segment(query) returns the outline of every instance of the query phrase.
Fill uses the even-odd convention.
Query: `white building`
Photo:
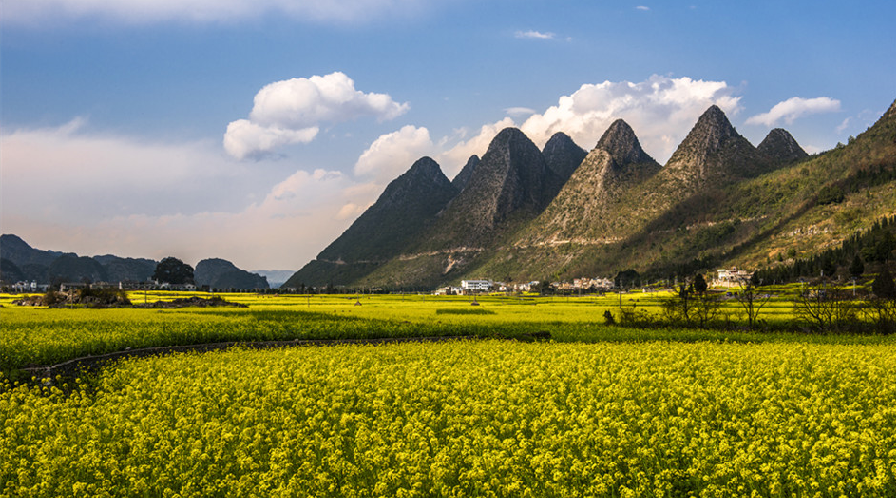
[[[15,283],[12,287],[13,292],[37,292],[39,287],[36,281],[31,281],[30,283],[26,281],[22,281]]]
[[[487,291],[491,289],[493,285],[491,280],[461,280],[461,288],[465,291]]]
[[[717,286],[721,286],[729,288],[733,286],[738,286],[751,279],[753,275],[753,271],[740,270],[735,267],[728,269],[721,269],[717,270],[717,277],[713,284]]]

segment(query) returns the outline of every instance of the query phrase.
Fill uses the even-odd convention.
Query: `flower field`
[[[40,309],[9,307],[10,298],[0,295],[0,371],[8,372],[25,366],[54,364],[75,358],[144,347],[193,345],[220,342],[357,339],[434,336],[518,337],[543,331],[559,342],[717,341],[722,342],[812,342],[866,344],[894,344],[893,336],[811,335],[787,332],[753,332],[742,330],[713,330],[662,328],[643,329],[604,326],[603,311],[618,313],[618,298],[614,295],[603,296],[528,298],[495,296],[479,297],[480,307],[470,307],[470,297],[376,295],[372,296],[268,296],[253,294],[226,294],[226,299],[248,305],[249,309]],[[647,313],[659,313],[661,293],[631,293],[624,302],[626,306],[636,305]],[[763,316],[780,328],[793,318],[791,303],[784,301],[773,301]],[[149,302],[197,294],[155,292],[148,295]],[[736,318],[737,306],[729,302],[725,311]],[[129,296],[135,303],[145,298],[143,292]]]
[[[0,393],[0,496],[315,496],[642,496],[896,496],[896,350],[892,345],[748,344],[652,342],[636,343],[520,343],[504,341],[457,341],[448,343],[216,352],[126,360],[66,389],[7,383]]]

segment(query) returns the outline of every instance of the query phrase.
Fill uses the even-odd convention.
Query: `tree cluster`
[[[194,270],[190,265],[183,263],[180,259],[173,257],[166,257],[158,264],[151,278],[157,282],[175,285],[194,284]]]
[[[848,269],[850,275],[857,277],[865,272],[865,263],[872,262],[884,265],[893,258],[893,254],[896,249],[896,216],[882,218],[873,224],[870,230],[855,234],[846,240],[837,248],[829,250],[808,258],[795,258],[791,263],[763,269],[757,272],[759,278],[768,283],[777,282],[791,282],[799,278],[812,278],[820,276],[832,276],[841,269]]]

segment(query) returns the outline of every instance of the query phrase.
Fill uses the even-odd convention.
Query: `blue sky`
[[[621,116],[633,126],[647,152],[664,162],[708,105],[719,104],[740,132],[756,145],[772,127],[786,127],[809,152],[820,152],[867,129],[896,97],[896,39],[889,24],[896,14],[893,2],[626,2],[506,0],[10,0],[3,3],[0,38],[0,161],[2,176],[2,232],[17,234],[38,248],[157,258],[172,254],[194,264],[204,257],[223,257],[246,269],[298,269],[344,230],[392,180],[422,154],[433,156],[451,178],[471,154],[482,154],[493,135],[506,126],[519,126],[540,146],[554,132],[563,130],[589,151],[612,120]]]

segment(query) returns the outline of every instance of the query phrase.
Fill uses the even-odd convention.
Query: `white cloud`
[[[294,78],[271,83],[262,88],[254,98],[254,106],[250,114],[250,120],[265,126],[280,126],[290,128],[301,128],[311,126],[321,122],[344,122],[363,116],[372,116],[381,121],[392,119],[409,111],[409,103],[398,104],[387,94],[365,93],[355,90],[354,81],[342,72],[335,72],[325,76],[313,76],[309,78]]]
[[[779,121],[783,120],[788,124],[792,124],[796,118],[806,115],[822,113],[836,112],[840,110],[840,101],[826,97],[821,97],[806,99],[798,97],[794,97],[778,103],[767,113],[756,115],[747,119],[746,124],[761,124],[767,126],[772,126]]]
[[[159,213],[174,206],[182,210],[200,210],[202,204],[221,206],[221,193],[210,190],[245,172],[245,168],[224,156],[213,142],[162,143],[112,135],[91,134],[83,131],[86,121],[78,117],[62,127],[14,130],[1,135],[3,167],[1,172],[4,206],[40,205],[40,211],[66,221],[76,221],[97,211],[138,211]],[[202,179],[200,188],[189,184],[198,178]],[[256,175],[260,181],[264,175]]]
[[[842,133],[849,126],[851,119],[851,117],[846,117],[841,123],[841,124],[836,127],[836,132],[838,133]]]
[[[0,173],[0,221],[4,233],[16,233],[37,248],[72,251],[85,255],[113,253],[123,256],[160,258],[173,254],[194,264],[204,257],[223,257],[243,268],[272,268],[297,269],[345,230],[362,208],[351,210],[346,205],[369,206],[382,190],[382,185],[361,182],[340,172],[324,170],[296,171],[283,179],[282,161],[261,169],[228,158],[214,142],[163,143],[140,140],[130,137],[92,134],[84,130],[84,120],[77,119],[61,127],[31,130],[16,130],[0,134],[3,163]]]
[[[649,11],[650,9],[650,7],[642,5],[638,5],[640,6],[636,6],[637,11],[638,10],[645,11]]]
[[[254,98],[254,105],[249,118],[234,121],[229,124],[223,140],[225,150],[238,159],[265,154],[281,146],[301,142],[310,142],[318,133],[320,123],[335,123],[349,121],[360,117],[369,116],[381,121],[392,119],[407,112],[409,108],[409,103],[397,103],[388,94],[364,93],[355,89],[354,81],[342,72],[335,72],[325,76],[314,76],[310,78],[296,78],[274,82],[263,87]]]
[[[542,113],[532,115],[520,126],[521,130],[541,148],[554,133],[562,131],[571,136],[577,144],[588,150],[595,146],[600,137],[615,119],[622,118],[632,126],[646,151],[661,162],[665,161],[696,122],[697,118],[711,105],[717,105],[730,115],[739,111],[738,98],[732,95],[735,90],[722,81],[709,81],[686,78],[672,78],[655,75],[639,83],[606,81],[598,84],[586,84],[571,95],[560,97],[557,105],[549,108]],[[442,154],[443,158],[450,158],[452,164],[459,163],[458,170],[470,154],[483,155],[492,137],[505,127],[515,125],[512,119],[508,117],[498,122],[483,126],[477,135],[459,143]]]
[[[558,104],[539,114],[524,108],[512,108],[505,111],[518,115],[532,114],[519,126],[510,115],[496,122],[485,124],[475,131],[464,128],[433,143],[426,128],[407,126],[400,131],[379,137],[361,157],[355,167],[355,174],[378,173],[378,181],[387,181],[404,172],[422,155],[431,155],[450,179],[459,172],[471,155],[483,156],[493,138],[506,127],[518,127],[541,148],[554,133],[561,131],[571,136],[576,143],[587,150],[591,149],[614,120],[622,117],[632,126],[646,151],[661,162],[667,160],[697,121],[698,117],[712,105],[717,105],[730,115],[737,114],[739,97],[733,96],[734,90],[723,81],[710,81],[653,76],[642,82],[636,83],[624,81],[584,85],[572,95],[560,97]]]
[[[536,113],[537,111],[529,108],[523,107],[513,107],[505,109],[507,115],[515,117],[522,116],[526,116],[531,115]]]
[[[646,151],[661,162],[671,156],[678,144],[693,126],[699,116],[710,106],[714,104],[730,115],[738,111],[738,97],[732,96],[733,90],[723,81],[709,81],[686,78],[673,78],[654,75],[646,80],[636,83],[625,81],[615,82],[607,81],[597,84],[586,84],[571,95],[561,97],[556,105],[548,108],[544,113],[530,116],[520,128],[540,147],[556,132],[565,132],[586,150],[591,149],[614,120],[621,118],[632,126]]]
[[[257,18],[270,13],[305,21],[326,22],[363,22],[382,17],[406,17],[428,7],[424,0],[122,0],[108,1],[86,0],[13,0],[3,4],[4,21],[35,25],[56,20],[84,18],[95,18],[135,23],[170,21],[213,22]]]
[[[423,127],[419,128],[408,125],[395,132],[379,136],[359,158],[355,164],[354,171],[356,175],[369,175],[381,182],[387,182],[409,169],[416,160],[425,155],[431,155],[435,149],[427,128]]]
[[[354,219],[362,214],[369,206],[360,206],[354,203],[347,203],[339,210],[335,217],[335,218],[339,220]]]
[[[241,119],[229,123],[223,141],[223,145],[226,152],[237,159],[243,159],[250,156],[255,156],[269,152],[281,146],[297,143],[308,143],[315,138],[319,130],[317,126],[295,130],[272,126],[266,127],[245,119]]]
[[[526,31],[517,31],[515,34],[515,38],[524,39],[550,40],[554,39],[556,35],[550,32],[542,32],[531,30]]]

